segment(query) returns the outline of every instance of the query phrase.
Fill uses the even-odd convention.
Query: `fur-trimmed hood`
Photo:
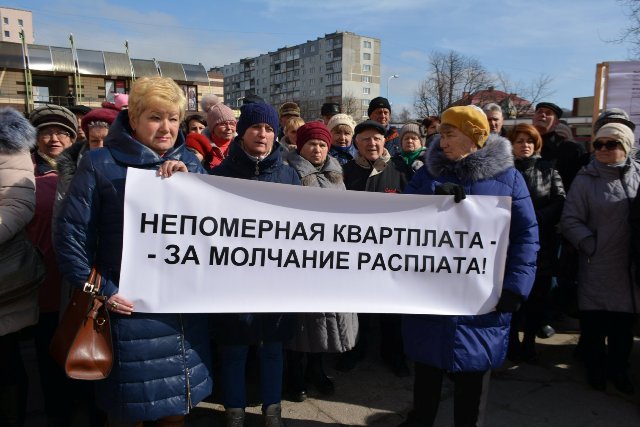
[[[0,153],[5,153],[7,154],[19,152],[27,152],[36,146],[36,130],[23,115],[13,108],[6,107],[0,109]]]
[[[344,189],[343,176],[342,168],[337,160],[328,155],[325,162],[320,169],[317,168],[301,156],[294,149],[287,154],[287,163],[296,170],[304,186],[315,186],[335,188],[339,188]]]
[[[435,177],[446,175],[452,175],[463,181],[477,181],[491,178],[503,172],[514,165],[511,143],[507,139],[491,133],[484,147],[458,161],[452,161],[447,159],[440,147],[440,135],[435,136],[428,149],[426,157],[426,167],[430,174]]]

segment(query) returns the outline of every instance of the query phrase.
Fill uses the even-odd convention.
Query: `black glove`
[[[452,182],[444,182],[446,183],[436,186],[436,195],[441,196],[453,196],[453,200],[457,203],[466,198],[468,196],[464,192],[464,187],[461,185],[455,184]]]
[[[496,312],[510,312],[512,313],[518,311],[522,303],[522,297],[515,293],[506,289],[503,289],[502,294],[496,306]]]

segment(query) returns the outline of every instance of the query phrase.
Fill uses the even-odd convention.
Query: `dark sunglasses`
[[[601,149],[603,147],[607,148],[606,149],[606,150],[611,151],[616,149],[620,143],[620,141],[611,141],[603,142],[598,140],[593,143],[593,147],[596,151]]]

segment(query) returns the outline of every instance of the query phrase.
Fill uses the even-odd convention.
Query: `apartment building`
[[[241,105],[243,98],[250,94],[258,95],[277,108],[281,104],[288,101],[296,102],[300,106],[303,117],[308,120],[319,118],[321,105],[326,102],[342,103],[343,112],[350,114],[358,120],[365,116],[369,101],[380,94],[380,39],[362,36],[348,32],[334,32],[318,39],[290,47],[286,46],[253,58],[246,58],[234,63],[221,67],[224,77],[224,103],[232,107]]]
[[[32,20],[32,11],[6,7],[0,7],[0,41],[16,43],[21,43],[20,32],[24,31],[25,41],[30,44],[34,44],[34,34]]]

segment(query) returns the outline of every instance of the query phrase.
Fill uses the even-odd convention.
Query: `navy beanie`
[[[241,112],[239,120],[237,124],[237,135],[242,138],[247,129],[255,124],[266,123],[272,127],[276,136],[279,134],[279,119],[277,111],[268,104],[260,102],[256,103],[243,104],[240,110]]]
[[[372,112],[377,109],[380,108],[385,108],[391,111],[391,106],[387,98],[381,97],[376,97],[370,101],[368,109],[368,116],[371,116]]]

